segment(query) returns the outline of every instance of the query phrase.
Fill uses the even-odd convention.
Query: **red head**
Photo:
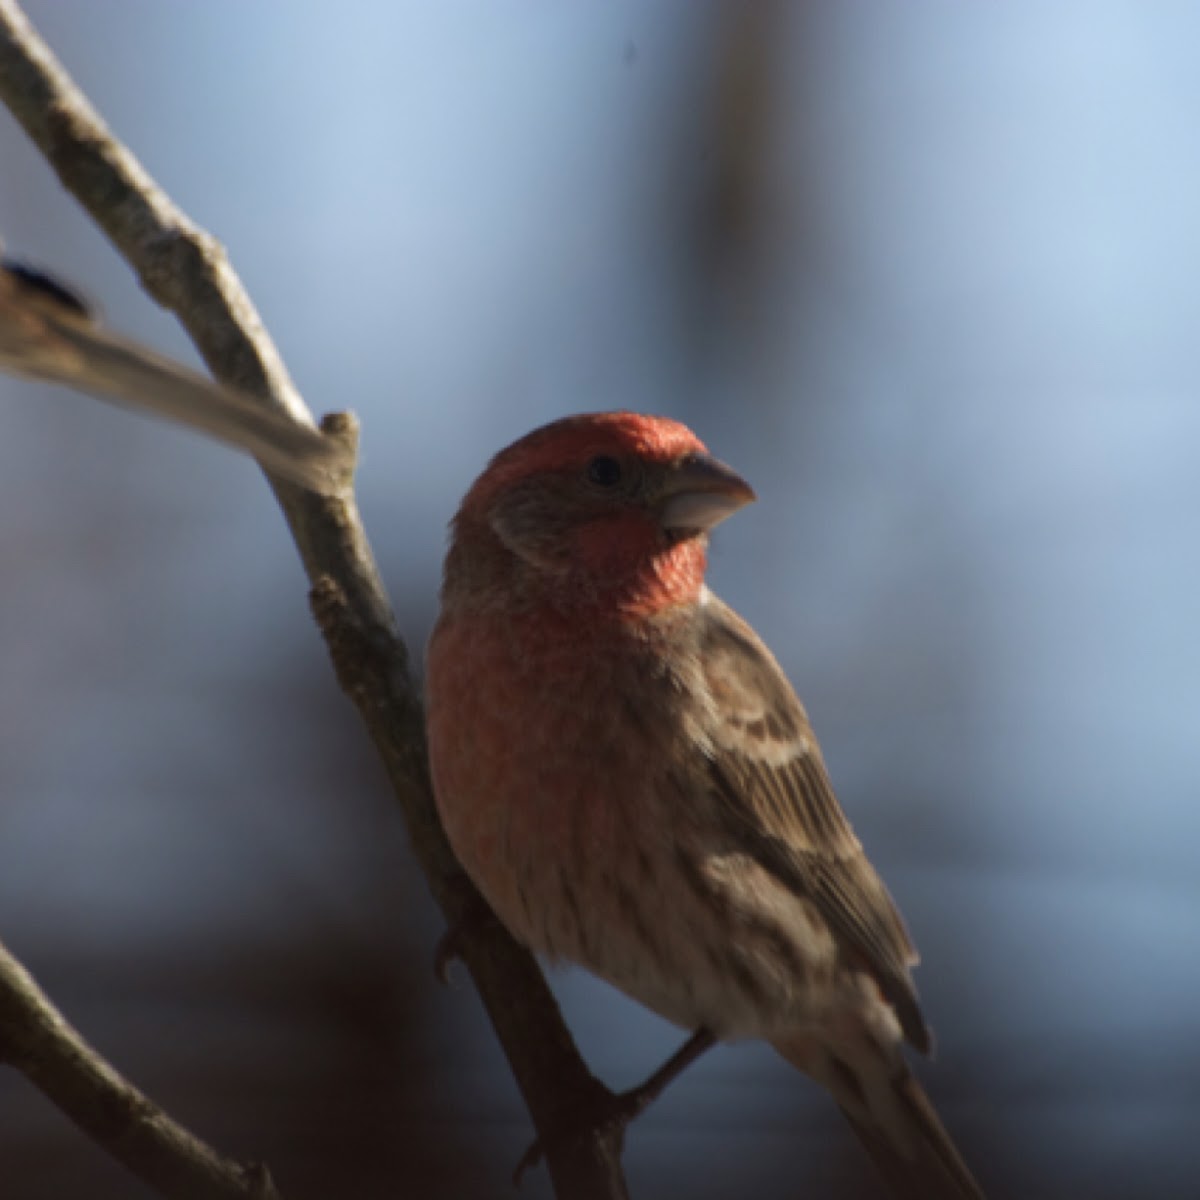
[[[443,603],[485,599],[490,590],[500,590],[511,600],[605,607],[642,614],[695,598],[703,584],[706,532],[755,497],[751,488],[731,470],[713,458],[688,427],[666,418],[614,412],[572,416],[539,428],[499,453],[469,491],[454,522],[454,540],[447,561]]]

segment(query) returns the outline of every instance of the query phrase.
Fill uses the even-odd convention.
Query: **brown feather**
[[[723,798],[731,834],[766,870],[798,896],[814,903],[832,930],[849,962],[868,970],[894,1008],[908,1042],[928,1054],[933,1041],[921,1013],[909,971],[919,958],[894,903],[868,859],[835,797],[806,714],[780,667],[751,628],[721,601],[711,596],[705,607],[700,657],[710,692],[726,719],[719,723],[711,774]]]
[[[917,1079],[903,1063],[891,1061],[866,1039],[850,1048],[846,1058],[835,1059],[828,1048],[809,1037],[791,1036],[772,1040],[776,1051],[800,1070],[823,1079],[896,1200],[985,1200],[983,1191],[966,1165]]]
[[[912,1075],[905,1075],[894,1084],[897,1101],[914,1130],[917,1141],[915,1157],[909,1159],[898,1152],[883,1132],[843,1108],[843,1112],[880,1173],[898,1200],[984,1200],[984,1194],[947,1133],[922,1087]]]

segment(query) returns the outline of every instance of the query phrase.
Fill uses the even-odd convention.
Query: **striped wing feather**
[[[838,804],[804,709],[777,663],[750,626],[715,597],[706,606],[701,652],[708,687],[721,715],[712,767],[715,783],[725,799],[731,834],[766,870],[797,895],[812,902],[827,921],[849,963],[867,970],[895,1009],[908,1042],[927,1053],[932,1041],[920,1011],[909,971],[918,958],[899,913]]]

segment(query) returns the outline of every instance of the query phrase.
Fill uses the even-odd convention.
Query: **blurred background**
[[[1200,9],[1184,3],[794,4],[275,3],[29,0],[28,11],[113,127],[182,206],[225,243],[313,408],[354,408],[364,423],[360,500],[406,636],[418,656],[432,624],[445,522],[489,454],[538,423],[572,411],[625,406],[678,416],[753,482],[762,499],[717,535],[710,582],[766,636],[808,704],[846,809],[905,912],[925,959],[917,977],[940,1051],[922,1077],[992,1198],[1195,1197],[1200,1166],[1200,954],[1197,950],[1200,416]],[[331,678],[286,529],[253,465],[186,436],[64,392],[0,379],[0,933],[87,1036],[153,1097],[225,1152],[266,1160],[287,1197],[504,1196],[531,1127],[464,972],[442,990],[429,969],[440,924],[365,736]],[[633,1196],[880,1197],[869,1167],[825,1097],[760,1046],[721,1048],[689,1072],[627,1138]],[[147,299],[8,117],[0,113],[0,231],[12,252],[74,280],[120,329],[194,361],[181,334]],[[22,1078],[0,1072],[0,1176],[6,1200],[147,1195],[70,1127]],[[679,1033],[580,973],[554,973],[553,983],[589,1062],[615,1088],[633,1084],[677,1044]],[[520,1195],[551,1195],[540,1171]]]

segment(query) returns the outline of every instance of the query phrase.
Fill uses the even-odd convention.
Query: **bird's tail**
[[[839,1058],[809,1038],[775,1041],[775,1048],[791,1063],[829,1088],[896,1200],[987,1200],[945,1129],[921,1085],[898,1057],[889,1056],[878,1046],[865,1047],[850,1060]]]

